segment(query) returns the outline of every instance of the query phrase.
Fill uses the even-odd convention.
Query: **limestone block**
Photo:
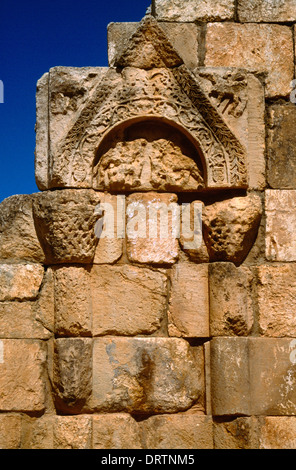
[[[229,20],[233,18],[235,10],[235,2],[232,0],[204,0],[196,2],[195,0],[187,0],[185,4],[180,0],[153,0],[153,4],[155,11],[156,18],[159,20],[168,21],[177,21],[181,22],[196,21]]]
[[[182,249],[185,252],[189,259],[197,263],[205,263],[209,262],[209,254],[202,235],[202,217],[204,210],[204,203],[200,201],[194,201],[189,204],[182,204],[181,215],[181,226],[179,242]]]
[[[168,319],[168,330],[170,336],[193,337],[209,337],[209,302],[208,279],[208,264],[203,264],[179,263],[172,267],[171,282],[171,290],[169,302]]]
[[[4,413],[0,415],[0,449],[19,449],[21,444],[21,423],[22,419],[20,414],[8,414]]]
[[[94,230],[97,217],[95,214],[95,209],[100,199],[100,195],[91,190],[86,190],[64,189],[66,190],[47,191],[40,193],[33,203],[33,210],[37,233],[44,250],[47,264],[68,263],[88,263],[93,260],[98,239],[97,238]]]
[[[201,86],[208,98],[222,118],[244,146],[247,152],[248,182],[249,189],[264,189],[266,184],[265,179],[265,94],[264,87],[259,78],[253,74],[242,68],[222,67],[197,67],[194,72]]]
[[[140,427],[133,417],[125,413],[113,413],[107,414],[102,413],[93,415],[93,449],[141,449],[142,447],[140,431]]]
[[[210,330],[211,336],[247,336],[251,331],[253,324],[253,296],[252,287],[253,275],[251,269],[243,266],[237,267],[231,263],[211,263],[209,266],[209,295],[210,303]]]
[[[178,338],[158,338],[154,337],[124,338],[109,337],[95,339],[93,349],[93,392],[90,407],[96,411],[123,411],[143,414],[150,413],[170,413],[188,409],[196,402],[203,404],[204,399],[203,354],[202,347],[191,348],[185,340]]]
[[[244,22],[291,22],[296,20],[296,5],[294,0],[275,1],[273,0],[248,0],[247,2],[244,0],[238,0],[238,13],[239,21]]]
[[[248,354],[248,338],[243,338],[217,337],[212,339],[210,344],[211,366],[211,388],[212,410],[212,415],[233,415],[242,414],[249,415],[250,411],[249,398],[250,400],[249,380],[248,367],[249,369]],[[252,400],[257,399],[252,395]]]
[[[241,24],[224,22],[226,23],[212,23],[207,26],[205,66],[241,67],[251,71],[255,71],[267,73],[266,80],[266,97],[288,96],[291,90],[290,85],[294,73],[293,58],[292,32],[289,27],[275,24]],[[254,46],[254,38],[256,38],[256,42]]]
[[[92,327],[91,322],[91,292],[89,276],[89,266],[71,266],[67,265],[58,267],[54,269],[55,299],[55,333],[60,336],[90,336]]]
[[[273,416],[269,417],[259,418],[260,424],[259,449],[291,449],[296,450],[296,417]]]
[[[158,330],[161,326],[166,311],[167,291],[167,279],[164,273],[129,265],[111,266],[98,266],[94,265],[91,271],[90,282],[92,294],[92,310],[93,314],[92,329],[94,336],[106,334],[132,335],[141,334],[150,334]]]
[[[90,338],[58,338],[55,342],[53,373],[54,390],[56,405],[58,410],[67,412],[71,411],[73,414],[82,412],[86,401],[91,392],[92,363],[91,359],[92,355],[92,342]]]
[[[0,205],[0,260],[6,260],[23,261],[40,263],[44,262],[44,255],[36,234],[32,211],[32,201],[35,196],[34,195],[14,195],[4,200]]]
[[[92,433],[92,415],[79,415],[77,416],[56,416],[54,426],[54,449],[91,449]]]
[[[45,329],[51,332],[55,331],[54,330],[55,310],[54,287],[54,277],[52,269],[48,267],[45,272],[42,285],[40,291],[35,307],[36,313],[36,319]]]
[[[296,265],[292,264],[286,264],[279,266],[258,266],[258,282],[257,284],[258,298],[259,325],[261,334],[265,336],[278,337],[296,337],[296,320],[295,316],[296,304]]]
[[[45,414],[40,417],[35,417],[23,416],[22,425],[22,449],[41,449],[52,450],[54,447],[54,427],[56,416],[52,414]]]
[[[289,103],[281,104],[273,104],[268,107],[268,126],[267,147],[268,151],[267,160],[267,179],[270,187],[274,189],[291,189],[296,188],[296,159],[294,149],[296,144],[296,140],[294,130],[294,125],[296,117],[296,108],[295,104]]]
[[[42,342],[37,340],[15,339],[4,339],[0,341],[0,388],[1,392],[0,399],[0,411],[40,412],[44,411],[45,403],[45,369],[46,353],[45,346]]]
[[[266,230],[266,258],[271,261],[296,261],[296,216],[295,212],[296,196],[296,190],[266,190],[265,194]]]
[[[104,193],[101,198],[100,203],[95,212],[100,216],[95,226],[95,231],[98,241],[93,262],[95,264],[114,263],[120,259],[123,253],[123,242],[125,226],[125,196],[119,195],[112,195]]]
[[[232,415],[239,414],[250,415],[283,416],[296,414],[295,395],[295,341],[290,338],[260,338],[256,337],[240,338],[221,337],[212,339],[211,346],[211,367],[212,399],[213,415]]]
[[[35,177],[38,188],[42,191],[48,188],[48,161],[49,139],[48,126],[49,104],[49,74],[47,71],[38,81],[36,87],[36,123],[35,130],[36,134],[35,157]]]
[[[126,228],[127,238],[127,253],[128,257],[131,262],[163,265],[164,264],[174,264],[178,258],[179,250],[179,245],[175,230],[176,224],[180,223],[177,201],[176,195],[167,193],[134,193],[127,198],[127,224]]]
[[[150,449],[213,449],[213,439],[212,420],[210,416],[204,416],[193,413],[181,413],[177,414],[153,416],[142,422],[145,438],[145,448]]]
[[[44,276],[44,267],[38,264],[0,264],[0,301],[19,300],[29,300],[36,299]]]
[[[39,313],[40,311],[35,303],[31,302],[0,302],[0,338],[15,339],[21,338],[28,339],[30,338],[35,339],[42,339],[44,340],[48,339],[53,335],[52,330],[48,330],[46,321],[41,321]]]
[[[231,199],[220,201],[205,207],[203,216],[204,236],[205,243],[206,243],[211,261],[229,261],[239,265],[243,261],[249,252],[255,240],[257,235],[262,213],[262,206],[260,197],[254,193],[244,197],[235,197]]]
[[[199,46],[198,41],[198,36],[200,28],[193,23],[173,23],[159,22],[158,24],[162,29],[170,42],[180,57],[189,68],[195,68],[198,64],[198,50]],[[117,57],[119,57],[124,51],[132,34],[134,34],[138,27],[139,23],[128,22],[130,23],[110,23],[108,26],[108,57],[109,65],[113,67]]]
[[[233,420],[220,422],[215,420],[213,424],[214,446],[215,449],[257,449],[257,419],[254,417],[239,417]]]

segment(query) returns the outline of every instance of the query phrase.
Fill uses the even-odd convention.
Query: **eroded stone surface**
[[[269,261],[282,261],[284,262],[296,260],[296,216],[295,212],[296,196],[296,190],[266,190],[265,194],[266,228],[266,256]]]
[[[252,290],[253,272],[248,268],[243,266],[237,267],[231,263],[223,263],[211,263],[209,266],[209,294],[210,316],[210,330],[211,336],[247,336],[250,332],[252,328],[254,319],[253,294]]]
[[[168,330],[170,336],[189,337],[209,337],[209,302],[208,279],[208,264],[202,264],[197,265],[189,263],[179,263],[173,267],[171,277],[171,290],[169,302],[168,319]]]
[[[93,449],[141,449],[142,447],[140,429],[139,424],[129,414],[123,413],[115,413],[105,414],[104,413],[97,415],[93,415]]]
[[[289,27],[275,24],[245,24],[229,23],[212,23],[207,25],[206,48],[205,66],[212,66],[241,67],[251,71],[266,72],[266,97],[287,96],[291,93],[290,84],[293,77],[293,55],[292,32]],[[254,46],[254,38],[256,38],[256,43]]]
[[[167,288],[167,277],[162,273],[149,269],[126,265],[119,266],[92,266],[90,283],[92,292],[93,332],[94,336],[106,334],[132,335],[141,334],[150,334],[158,330],[161,326],[166,310]]]
[[[44,276],[44,270],[43,266],[36,264],[0,264],[0,301],[19,300],[29,300],[36,299]]]
[[[14,339],[4,339],[0,341],[0,387],[1,391],[0,400],[0,411],[7,411],[34,412],[40,412],[44,410],[45,406],[45,368],[46,354],[45,345],[40,341],[36,340]]]
[[[204,384],[203,379],[203,349],[192,350],[185,340],[177,338],[120,338],[110,337],[95,339],[93,349],[93,392],[91,400],[91,408],[97,411],[123,411],[139,413],[174,412],[188,409],[196,402],[203,403]]]
[[[185,5],[181,0],[154,0],[154,3],[156,18],[160,20],[171,21],[179,21],[181,22],[194,21],[229,20],[233,18],[235,7],[235,2],[232,0],[221,0],[217,1],[211,0],[205,0],[196,2],[195,0],[188,0]]]
[[[205,207],[203,219],[204,231],[204,237],[208,250],[211,261],[230,261],[236,264],[240,264],[245,258],[249,252],[256,238],[262,213],[262,206],[260,196],[255,194],[251,194],[245,197],[237,197],[212,204]]]
[[[58,416],[55,418],[54,435],[54,449],[90,449],[92,441],[92,415],[80,415],[78,416]]]
[[[66,190],[48,191],[40,193],[33,203],[33,210],[37,233],[44,250],[46,257],[46,262],[51,264],[64,263],[88,263],[92,261],[95,253],[95,249],[98,241],[94,230],[97,217],[95,214],[95,209],[100,200],[100,194],[90,190],[82,190],[64,189]]]
[[[292,449],[296,450],[296,440],[295,436],[296,430],[296,417],[273,416],[275,417],[270,417],[260,418],[260,433],[258,449]]]
[[[0,449],[19,449],[21,444],[21,415],[17,414],[4,414],[6,413],[0,415]]]
[[[239,0],[238,5],[238,16],[240,21],[245,22],[288,22],[295,21],[296,17],[296,6],[294,0],[284,0],[279,1],[269,0],[248,0],[247,2],[243,0]]]
[[[239,417],[233,420],[224,422],[213,422],[214,445],[215,449],[257,449],[257,420],[253,417]]]

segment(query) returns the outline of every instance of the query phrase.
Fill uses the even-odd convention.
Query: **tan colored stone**
[[[266,218],[266,258],[271,261],[296,261],[296,216],[295,212],[296,196],[296,190],[266,190],[265,194],[266,196],[265,204]]]
[[[296,106],[292,103],[283,103],[279,104],[273,104],[268,107],[268,138],[267,179],[270,187],[276,189],[291,189],[296,188],[296,160],[294,150],[296,144],[296,140],[294,130],[294,124],[296,117]]]
[[[249,402],[250,398],[249,381],[248,342],[248,338],[244,338],[216,337],[211,340],[210,348],[211,360],[211,387],[212,413],[214,416],[225,415],[250,414],[250,406]],[[252,395],[252,400],[256,399]]]
[[[208,264],[202,264],[197,265],[189,263],[179,263],[172,268],[171,283],[171,292],[169,301],[168,320],[168,330],[170,336],[195,337],[209,337],[209,302],[208,279]]]
[[[269,0],[248,0],[247,2],[244,0],[238,0],[238,13],[239,21],[244,22],[291,22],[296,20],[296,5],[294,0],[284,0],[279,1]]]
[[[4,339],[0,341],[0,388],[1,392],[0,397],[0,411],[7,411],[34,412],[40,412],[44,410],[45,404],[45,369],[46,353],[44,344],[40,341],[36,340],[14,339]]]
[[[108,414],[93,414],[93,449],[142,449],[140,430],[139,424],[128,414],[121,413],[112,413]]]
[[[187,0],[185,4],[180,0],[154,0],[154,7],[157,20],[186,22],[191,21],[201,21],[224,20],[230,20],[233,18],[235,10],[235,2],[232,0],[204,0],[196,2],[195,0]]]
[[[43,266],[36,264],[0,264],[0,301],[19,300],[29,300],[36,299],[44,276],[44,270]]]
[[[38,188],[42,191],[48,188],[48,160],[49,138],[48,126],[49,106],[49,73],[47,72],[38,80],[36,88],[36,123],[35,130],[36,134],[35,157],[35,177]]]
[[[213,441],[212,420],[210,416],[203,416],[193,413],[191,414],[183,413],[178,414],[154,416],[149,418],[142,423],[145,437],[145,448],[150,449],[213,449]]]
[[[0,414],[0,449],[19,449],[21,444],[21,415],[15,414]]]
[[[53,272],[51,268],[47,268],[44,275],[43,281],[39,295],[35,305],[36,315],[36,319],[47,331],[54,332],[55,309],[54,286],[54,277]]]
[[[134,335],[139,334],[148,334],[157,331],[161,326],[166,311],[167,289],[167,280],[164,274],[150,269],[127,265],[113,266],[108,266],[93,266],[91,272],[91,277],[90,281],[92,293],[93,331],[94,336],[106,334]]]
[[[207,26],[205,66],[218,67],[241,67],[251,71],[266,72],[266,97],[288,96],[291,90],[290,85],[294,73],[292,32],[289,27],[275,24],[247,24],[229,23],[212,23]],[[254,44],[254,37],[256,40]]]
[[[6,260],[34,262],[40,263],[44,262],[44,254],[36,234],[32,211],[32,202],[35,196],[34,194],[31,195],[14,195],[4,200],[0,205],[0,260]]]
[[[174,194],[160,194],[152,192],[153,193],[134,193],[127,198],[127,254],[130,261],[132,262],[163,265],[164,264],[172,264],[176,262],[179,252],[179,244],[174,231],[177,223],[180,223],[178,211],[177,198]]]
[[[92,415],[79,415],[77,416],[56,416],[55,420],[54,431],[54,449],[91,449],[92,431]]]
[[[260,422],[260,428],[259,449],[279,449],[286,450],[291,449],[296,450],[296,417],[273,416],[275,417],[271,417],[259,418]]]
[[[257,448],[257,419],[253,417],[239,417],[233,420],[221,422],[217,421],[213,423],[214,439],[214,445],[215,449],[253,449]]]
[[[94,231],[97,218],[95,214],[95,209],[100,200],[100,194],[90,190],[84,190],[64,189],[66,190],[46,191],[40,193],[33,203],[33,210],[37,233],[44,250],[47,264],[68,263],[81,263],[85,264],[89,263],[93,260],[97,243],[97,239]]]
[[[0,302],[0,337],[10,339],[30,338],[39,339],[47,339],[51,337],[53,333],[45,327],[46,323],[45,322],[41,322],[38,313],[38,309],[36,304],[32,302]]]
[[[204,232],[204,239],[207,246],[211,261],[228,261],[239,264],[246,258],[257,236],[262,213],[262,206],[260,196],[254,194],[250,194],[244,197],[236,197],[222,201],[206,206],[204,210],[203,220]]]
[[[251,269],[243,266],[237,267],[231,263],[211,263],[209,266],[210,329],[211,336],[245,336],[249,335],[253,326],[253,316],[254,314],[252,286],[253,276]]]
[[[257,283],[258,297],[259,325],[261,334],[265,336],[280,337],[296,337],[296,320],[295,316],[296,302],[296,265],[292,264],[277,266],[258,266],[258,283]]]
[[[53,436],[54,438],[54,423],[57,416],[50,414],[45,414],[40,417],[34,417],[24,416],[22,422],[22,449],[41,449],[50,450],[54,449]]]
[[[55,341],[54,361],[53,368],[53,375],[55,402],[58,410],[63,412],[75,414],[83,412],[85,404],[91,392],[92,384],[91,385],[92,369],[92,340],[89,338],[60,338]]]
[[[176,412],[188,409],[197,401],[202,407],[204,403],[204,368],[203,351],[201,347],[191,349],[185,340],[177,338],[157,338],[153,337],[145,338],[122,338],[111,337],[95,339],[93,351],[93,392],[90,407],[96,411],[123,411],[143,414],[152,413]]]
[[[92,321],[91,312],[92,314],[91,292],[88,266],[64,266],[54,269],[55,297],[55,331],[58,336],[86,336],[90,335],[92,327],[91,321]]]
[[[159,22],[158,24],[164,32],[179,56],[189,68],[195,68],[198,64],[198,50],[199,46],[198,41],[199,28],[193,23],[173,23]],[[134,32],[138,29],[139,23],[127,22],[129,23],[110,23],[108,26],[108,57],[109,65],[113,66],[116,60],[116,58],[120,56],[128,45],[128,41]]]
[[[181,223],[179,243],[183,251],[185,252],[189,259],[197,263],[207,263],[209,260],[209,254],[202,235],[202,217],[204,210],[204,204],[200,201],[193,201],[190,205],[182,204],[181,213]]]

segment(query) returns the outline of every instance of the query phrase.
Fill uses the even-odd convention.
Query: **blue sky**
[[[0,201],[14,194],[30,194],[38,191],[35,181],[34,164],[36,109],[36,84],[39,78],[53,66],[107,66],[107,25],[111,22],[127,22],[140,21],[151,3],[151,0],[49,0],[1,0],[0,7],[0,79],[4,85],[4,103],[0,103]]]

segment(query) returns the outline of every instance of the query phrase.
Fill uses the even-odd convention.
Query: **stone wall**
[[[108,26],[109,67],[53,67],[37,83],[36,178],[40,193],[13,196],[0,203],[0,448],[7,449],[296,449],[296,185],[296,139],[293,131],[296,113],[291,82],[295,75],[294,26],[296,19],[295,1],[249,0],[156,0],[140,23],[113,23]],[[155,229],[151,206],[172,230],[175,214],[191,222],[179,236],[150,236],[149,228]],[[107,209],[115,216],[107,220]]]

